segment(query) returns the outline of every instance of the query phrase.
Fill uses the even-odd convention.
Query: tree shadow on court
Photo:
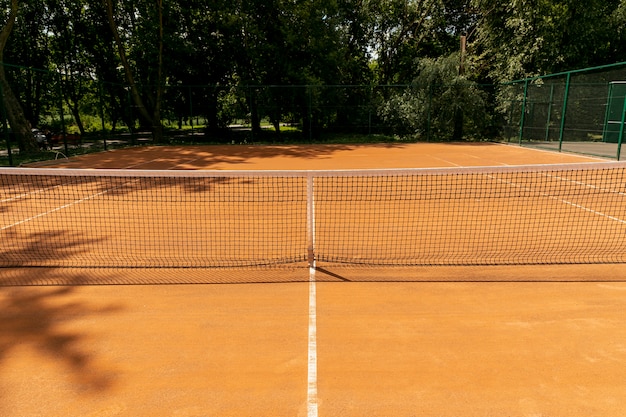
[[[249,240],[276,242],[276,238],[283,240],[282,236],[268,236],[286,221],[276,199],[284,199],[283,205],[293,206],[301,219],[306,219],[306,179],[298,181],[299,200],[295,203],[290,196],[286,200],[281,187],[265,183],[268,179],[223,177],[201,178],[187,177],[172,182],[169,177],[72,177],[55,177],[53,182],[31,186],[35,191],[50,190],[50,195],[46,197],[46,207],[18,218],[19,222],[8,226],[0,234],[4,244],[0,249],[0,286],[67,285],[119,285],[210,284],[300,282],[308,280],[304,231],[297,232],[301,251],[287,259],[282,251],[278,256],[270,244],[266,253],[249,252],[240,257],[241,248],[249,246]],[[226,201],[235,201],[238,209],[229,215],[230,222],[221,220]],[[248,218],[241,227],[238,218],[263,214],[258,221]],[[233,234],[244,241],[223,242]],[[193,222],[209,222],[212,226],[203,229]],[[54,193],[58,190],[77,192],[75,196]],[[196,246],[192,254],[187,243],[194,238]],[[263,186],[261,197],[256,194],[259,185]],[[272,223],[267,225],[270,216]]]
[[[306,160],[319,161],[332,159],[335,154],[348,151],[354,151],[364,147],[379,149],[402,149],[406,147],[407,143],[379,143],[377,144],[335,144],[325,145],[321,144],[309,145],[305,144],[289,145],[271,145],[257,146],[253,145],[243,146],[239,145],[205,148],[196,154],[194,159],[184,162],[184,155],[177,156],[177,160],[189,169],[207,169],[220,164],[229,164],[244,167],[253,159],[256,161],[278,157],[297,160]]]
[[[3,381],[10,381],[14,378],[3,369],[19,370],[21,364],[29,364],[23,372],[33,372],[34,364],[28,362],[32,357],[65,370],[58,373],[59,379],[50,379],[34,374],[19,375],[20,380],[40,381],[36,390],[48,389],[41,381],[47,383],[53,396],[60,387],[69,387],[78,395],[108,391],[115,384],[116,374],[114,366],[107,370],[88,347],[94,336],[83,330],[78,330],[77,322],[115,313],[124,309],[122,305],[82,299],[76,295],[78,286],[89,280],[86,273],[69,270],[65,272],[55,268],[35,267],[0,267],[0,373],[8,377]],[[28,244],[19,251],[0,249],[0,261],[19,258],[28,259],[37,245],[49,244],[50,237],[43,233],[33,237]],[[19,411],[6,409],[0,393],[0,414],[11,416]],[[62,258],[70,255],[71,250],[51,250],[50,255]],[[66,245],[75,249],[86,243],[76,239],[70,241],[66,239]],[[3,391],[9,388],[0,386]]]
[[[5,245],[0,251],[0,267],[11,267],[15,268],[34,267],[82,266],[81,259],[85,259],[86,255],[90,252],[94,254],[93,248],[97,248],[98,244],[105,240],[104,238],[81,238],[77,234],[62,230],[62,226],[55,230],[38,232],[25,235],[16,233],[10,230],[6,231],[3,237]],[[82,283],[82,276],[75,276],[65,283],[69,285]],[[35,276],[39,277],[42,274],[34,273],[33,278],[27,279],[25,283],[18,282],[17,285],[32,285]],[[11,284],[0,279],[0,285]],[[39,268],[44,272],[44,268]]]
[[[318,161],[331,160],[335,154],[348,151],[354,151],[366,147],[370,149],[405,149],[410,143],[396,142],[390,143],[350,144],[274,144],[258,146],[253,144],[239,145],[213,145],[209,146],[195,145],[174,145],[166,147],[149,146],[132,148],[128,148],[122,151],[98,153],[86,155],[74,160],[60,160],[46,163],[47,166],[75,168],[143,169],[211,169],[218,168],[222,169],[226,166],[238,169],[244,169],[251,164],[277,157],[296,160]]]

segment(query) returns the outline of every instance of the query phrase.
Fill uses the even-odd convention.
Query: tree
[[[26,152],[33,152],[37,150],[38,146],[31,132],[31,125],[25,116],[21,105],[17,97],[15,96],[7,79],[4,66],[4,50],[16,20],[18,12],[19,5],[17,0],[11,0],[9,12],[5,23],[0,32],[0,88],[4,105],[9,123],[21,151]]]
[[[20,1],[19,12],[15,26],[12,31],[10,40],[7,44],[4,52],[5,62],[16,65],[12,67],[5,67],[8,81],[12,88],[13,92],[21,103],[25,116],[34,127],[38,125],[42,116],[46,111],[49,77],[46,70],[49,64],[49,41],[50,37],[45,34],[49,17],[48,8],[41,8],[41,2],[29,1]]]
[[[369,2],[365,5],[369,22],[369,48],[372,52],[377,63],[378,83],[383,84],[405,83],[415,76],[414,63],[415,58],[422,56],[432,42],[432,34],[442,21],[441,14],[444,9],[442,0],[378,0]]]
[[[131,49],[136,55],[135,67],[130,61],[128,51],[129,47],[120,34],[116,20],[116,9],[112,0],[103,0],[107,18],[130,91],[131,97],[143,119],[150,124],[154,142],[163,142],[163,127],[161,121],[161,113],[162,97],[164,89],[163,62],[163,0],[156,0],[156,7],[148,2],[136,2],[143,8],[136,8],[133,1],[129,5],[123,2],[123,6],[128,6],[125,17],[130,26],[125,29],[135,30],[136,39],[145,49]],[[136,73],[144,76],[145,88],[143,95],[136,80]],[[140,62],[142,57],[148,62]]]
[[[232,41],[239,37],[235,13],[231,12],[232,5],[231,1],[220,0],[208,2],[197,1],[191,2],[170,2],[168,8],[170,16],[165,17],[166,39],[164,53],[168,58],[165,64],[165,70],[168,76],[168,84],[172,86],[166,90],[166,100],[179,120],[199,114],[206,117],[208,131],[214,132],[226,126],[230,121],[230,117],[221,112],[220,99],[235,81],[233,79],[235,71],[234,57],[240,52],[241,47]]]
[[[76,54],[76,59],[80,59],[81,69],[85,71],[85,78],[93,78],[98,90],[91,93],[98,96],[99,105],[110,118],[113,130],[115,130],[119,121],[127,125],[130,130],[134,129],[135,121],[130,108],[130,102],[123,71],[119,70],[119,61],[116,51],[116,47],[106,14],[105,9],[86,1],[83,5],[78,21],[73,23],[74,30],[81,33],[71,38],[76,42],[75,48],[81,51]],[[66,60],[63,55],[60,59],[54,58],[54,65],[61,67]],[[62,48],[58,53],[63,54]],[[68,80],[72,81],[74,77]],[[100,115],[100,111],[96,112]]]
[[[302,86],[343,83],[344,61],[348,62],[340,28],[342,23],[336,1],[324,0],[297,2],[282,0],[263,1],[259,0],[241,0],[235,3],[232,15],[237,28],[232,37],[236,75],[243,85],[254,86],[247,92],[253,131],[259,131],[261,118],[268,116],[278,132],[281,120],[288,112],[285,104],[290,103],[292,116],[301,120],[303,129],[310,132],[315,118],[321,118],[320,112],[310,111],[314,107],[312,91]],[[302,87],[297,89],[265,88],[255,86],[287,85]]]
[[[88,5],[81,1],[73,0],[69,2],[65,0],[48,0],[48,7],[51,15],[48,23],[50,31],[56,35],[50,37],[50,66],[57,74],[58,92],[69,109],[81,134],[85,135],[85,130],[81,116],[81,103],[93,87],[91,76],[93,69],[91,65],[89,53],[92,36],[91,23],[86,20]]]
[[[462,129],[466,136],[481,135],[481,129],[487,125],[488,118],[486,97],[475,82],[468,80],[466,76],[458,73],[459,55],[455,53],[448,56],[435,59],[427,58],[420,59],[417,67],[419,74],[408,89],[401,93],[395,95],[383,105],[379,111],[384,120],[402,128],[404,133],[416,134],[423,137],[427,135],[434,136],[438,140],[463,139],[455,136],[455,122],[461,113]]]
[[[516,79],[611,63],[626,59],[623,43],[618,41],[623,37],[623,30],[619,31],[619,20],[615,16],[621,0],[588,0],[583,6],[577,0],[522,0],[502,2],[498,0],[472,0],[472,4],[479,12],[481,17],[476,30],[476,37],[470,40],[475,56],[479,58],[482,66],[492,79],[497,82],[511,81]]]

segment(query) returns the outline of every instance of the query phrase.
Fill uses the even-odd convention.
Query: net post
[[[308,264],[310,268],[315,268],[315,223],[314,200],[314,174],[310,171],[307,175],[307,246],[308,250],[307,257]]]

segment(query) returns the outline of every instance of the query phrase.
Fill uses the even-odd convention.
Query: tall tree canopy
[[[541,74],[545,74],[611,63],[626,60],[626,48],[624,44],[623,17],[617,11],[623,8],[623,0],[588,0],[583,4],[574,0],[513,0],[509,1],[489,0],[473,0],[471,5],[479,11],[480,19],[476,28],[475,45],[475,53],[480,54],[485,69],[495,81],[506,81]]]
[[[494,83],[536,75],[626,60],[626,0],[588,0],[584,6],[574,0],[192,0],[0,0],[0,10],[4,11],[0,56],[4,63],[47,71],[51,73],[8,71],[0,73],[11,126],[27,135],[28,122],[35,125],[62,100],[73,116],[81,133],[84,129],[79,110],[99,96],[110,118],[134,127],[137,119],[142,126],[151,128],[157,140],[161,135],[163,111],[173,112],[173,118],[202,111],[213,129],[227,123],[229,116],[221,113],[219,103],[234,85],[343,85],[410,84],[433,63],[459,51],[459,36],[467,35],[469,71],[465,78]],[[277,114],[264,114],[279,126],[281,107],[289,100],[303,103],[310,98],[275,91],[263,95],[245,94],[254,127],[259,128],[258,101],[262,101]],[[214,88],[186,90],[184,86],[214,86]],[[351,101],[350,97],[329,97],[325,100]],[[89,80],[100,82],[97,92]]]

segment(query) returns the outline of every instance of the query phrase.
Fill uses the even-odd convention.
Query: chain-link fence
[[[407,134],[406,129],[399,127],[380,112],[383,103],[407,90],[411,86],[329,86],[313,85],[291,86],[206,86],[169,85],[163,87],[160,119],[166,142],[215,143],[312,142],[321,142],[351,135],[366,140],[392,140],[393,136]],[[123,146],[153,142],[152,121],[145,119],[129,88],[119,83],[102,82],[13,66],[4,66],[12,91],[41,148],[40,155],[26,155],[8,116],[5,100],[0,100],[3,131],[0,147],[0,165],[16,165],[33,158],[63,157],[80,153]],[[139,88],[144,107],[150,107],[155,88]],[[0,95],[6,94],[0,88]]]
[[[504,117],[503,134],[506,140],[525,146],[535,146],[555,150],[566,151],[619,159],[623,137],[626,71],[626,62],[612,65],[585,69],[520,80],[501,86],[499,91],[500,109]]]
[[[283,133],[307,141],[323,140],[324,133],[348,133],[371,134],[393,133],[393,127],[381,118],[378,109],[385,98],[408,86],[333,86],[311,85],[289,86],[167,86],[165,96],[167,105],[163,118],[166,126],[180,130],[186,127],[200,127],[212,139],[221,139],[226,130],[231,130],[230,137],[236,131],[248,133],[239,136],[245,136],[247,140],[254,141],[268,138],[278,140]]]
[[[478,85],[460,79],[445,85],[303,85],[299,86],[219,85],[163,85],[159,122],[164,128],[164,138],[155,138],[169,142],[208,143],[260,143],[348,141],[380,141],[403,140],[442,141],[462,138],[466,140],[497,140],[619,159],[624,128],[626,84],[626,63],[531,78],[502,85]],[[129,87],[121,83],[109,82],[4,64],[6,78],[41,148],[39,155],[26,154],[11,124],[4,98],[0,103],[3,133],[0,143],[0,165],[17,165],[33,158],[54,158],[122,146],[151,143],[155,140],[151,126],[156,122],[146,120],[138,106],[150,107],[156,91],[154,87],[138,87],[142,103],[134,101]],[[0,88],[3,99],[6,93]]]

